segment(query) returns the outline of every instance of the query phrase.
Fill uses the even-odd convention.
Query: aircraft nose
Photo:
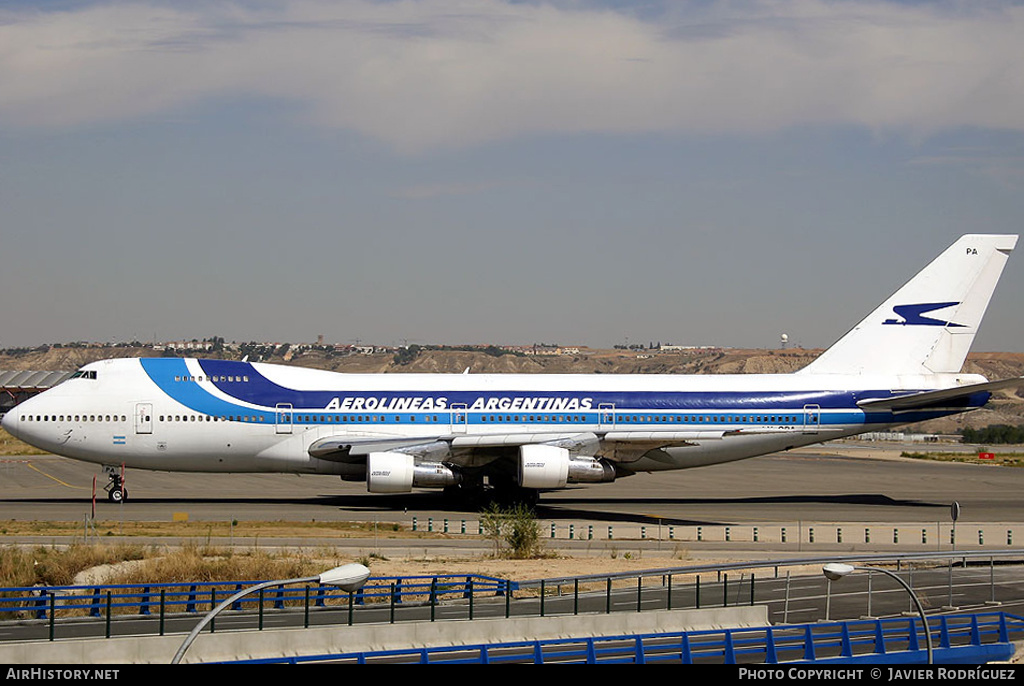
[[[16,410],[18,408],[12,408],[7,411],[0,422],[4,430],[5,430],[13,436],[18,437],[18,416]]]

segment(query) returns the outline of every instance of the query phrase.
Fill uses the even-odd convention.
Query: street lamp
[[[233,603],[246,595],[271,587],[302,583],[318,582],[319,584],[335,586],[350,593],[362,588],[370,574],[370,570],[362,564],[352,563],[334,568],[315,576],[263,582],[237,592],[225,600],[205,615],[185,639],[172,660],[170,664],[178,664],[191,644],[203,629],[219,613]]]
[[[933,644],[927,617],[923,607],[918,597],[912,589],[904,580],[894,573],[886,569],[875,567],[863,567],[840,563],[830,563],[823,566],[822,572],[829,581],[836,581],[855,571],[872,571],[886,574],[898,582],[910,595],[920,615],[924,627],[927,651],[927,664],[933,664]]]

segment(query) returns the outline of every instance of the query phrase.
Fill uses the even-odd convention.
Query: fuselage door
[[[803,410],[803,429],[804,433],[817,433],[820,427],[821,416],[820,405],[814,404],[809,404],[804,406]]]
[[[136,434],[153,434],[152,403],[136,403],[135,410],[135,428]]]
[[[468,425],[468,406],[464,403],[459,404],[453,404],[450,406],[451,418],[451,433],[466,433]]]
[[[291,434],[293,423],[293,405],[289,403],[278,403],[276,406],[275,416],[276,434]]]
[[[615,424],[615,405],[610,403],[603,403],[599,405],[599,427],[605,430],[614,428]]]

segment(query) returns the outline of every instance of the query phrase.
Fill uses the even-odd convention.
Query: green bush
[[[495,542],[495,556],[516,559],[529,559],[543,556],[543,548],[540,535],[540,526],[532,509],[526,505],[520,504],[505,508],[492,503],[481,515],[481,522],[484,535]]]
[[[970,444],[1019,444],[1024,443],[1024,425],[1013,426],[1002,424],[993,424],[980,429],[964,428],[961,433],[963,443]]]

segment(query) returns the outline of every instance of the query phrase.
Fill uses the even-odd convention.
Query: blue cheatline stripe
[[[165,393],[175,401],[197,412],[214,416],[234,416],[243,415],[253,417],[257,421],[274,423],[276,414],[271,411],[253,409],[225,401],[212,395],[197,383],[191,382],[174,381],[175,377],[187,377],[191,375],[184,360],[179,358],[155,358],[141,360],[143,368],[152,381]]]
[[[848,409],[856,407],[856,401],[871,398],[888,398],[894,396],[890,390],[848,392],[827,390],[746,392],[691,392],[603,391],[599,392],[559,391],[443,391],[417,391],[405,390],[383,391],[300,391],[282,386],[267,379],[251,363],[217,360],[199,360],[201,368],[219,390],[243,402],[272,408],[280,403],[291,404],[295,409],[324,410],[334,401],[342,403],[349,398],[350,404],[339,409],[352,412],[399,411],[412,409],[443,410],[462,403],[471,411],[500,412],[512,411],[527,412],[595,410],[603,403],[638,411],[676,410],[680,411],[727,410],[747,412],[786,411],[809,404],[817,404],[823,409]],[[563,407],[537,406],[530,408],[513,405],[527,400],[561,402]],[[430,407],[409,407],[416,400],[430,402]],[[226,381],[242,377],[249,379],[244,383]],[[147,362],[171,362],[175,360],[161,358]]]
[[[269,381],[247,363],[210,360],[199,361],[206,378],[226,395],[263,407],[255,410],[214,396],[199,383],[181,380],[192,376],[183,358],[155,358],[140,360],[148,376],[168,397],[197,412],[214,416],[246,416],[257,422],[275,423],[277,404],[292,404],[293,424],[371,424],[450,423],[454,412],[466,417],[459,425],[529,424],[538,426],[588,424],[622,426],[666,427],[670,430],[707,427],[724,428],[772,425],[804,426],[808,421],[804,405],[819,406],[817,426],[891,424],[894,416],[888,412],[865,413],[854,405],[860,397],[891,397],[889,390],[852,393],[835,391],[754,393],[624,392],[565,393],[521,391],[424,392],[414,391],[363,392],[295,391]],[[899,413],[900,422],[911,422],[945,416],[960,410],[952,408]],[[969,406],[985,404],[987,393],[973,395],[964,404]],[[600,405],[615,405],[615,410],[601,411]]]

